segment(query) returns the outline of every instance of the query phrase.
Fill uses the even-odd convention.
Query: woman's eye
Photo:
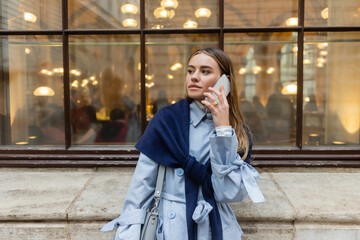
[[[192,73],[193,71],[190,69],[187,70],[188,73]]]
[[[205,74],[209,74],[209,71],[205,70],[203,70],[202,73]]]

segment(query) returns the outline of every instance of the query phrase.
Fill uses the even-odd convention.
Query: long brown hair
[[[220,50],[215,48],[204,48],[196,50],[189,58],[188,63],[195,55],[203,53],[213,58],[217,63],[220,68],[221,74],[226,74],[230,81],[230,85],[231,89],[230,93],[227,97],[230,109],[229,110],[229,118],[230,124],[233,128],[236,134],[239,143],[238,148],[238,152],[242,151],[244,153],[243,158],[244,160],[247,156],[249,151],[249,144],[248,135],[250,135],[250,131],[246,124],[243,116],[239,108],[237,91],[234,73],[232,63],[230,59],[227,54]],[[249,133],[246,132],[245,125],[249,132]]]

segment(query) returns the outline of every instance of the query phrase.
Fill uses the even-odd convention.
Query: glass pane
[[[322,1],[314,0],[305,0],[305,26],[351,26],[360,25],[360,6],[358,0],[345,0],[347,1],[329,0]]]
[[[0,29],[5,30],[29,30],[52,29],[61,29],[62,27],[61,10],[62,8],[61,4],[61,0],[46,0],[48,1],[29,0],[25,1],[21,0],[13,0],[9,1],[0,1],[0,14],[1,18],[0,23]]]
[[[224,6],[224,27],[259,27],[282,26],[298,26],[298,1],[292,0],[278,0],[274,1],[262,0],[257,1],[241,0],[233,0],[229,1],[225,1]]]
[[[64,127],[63,92],[62,51],[61,36],[17,36],[1,37],[1,48],[0,46],[1,62],[0,89],[3,94],[0,95],[0,125],[1,145],[25,144],[26,145],[64,145],[65,138]]]
[[[134,144],[140,137],[140,49],[139,35],[94,35],[78,36],[69,36],[70,50],[70,73],[71,95],[71,119],[73,136],[72,139],[73,144]]]
[[[155,113],[162,107],[174,102],[185,97],[185,78],[187,70],[187,60],[191,53],[200,48],[207,47],[218,47],[218,36],[215,34],[203,34],[181,35],[148,35],[146,42],[146,75],[147,119],[150,120]]]
[[[297,73],[297,58],[296,54],[293,50],[297,45],[297,34],[290,32],[282,32],[280,33],[262,33],[240,34],[225,34],[225,46],[224,50],[228,53],[234,64],[234,71],[238,73],[237,78],[238,89],[239,89],[240,108],[254,136],[255,143],[259,145],[295,145],[296,99]]]
[[[360,33],[356,32],[331,32],[327,33],[306,33],[305,38],[305,52],[309,59],[310,64],[304,66],[304,128],[303,137],[305,145],[330,145],[334,146],[353,145],[359,145],[360,135],[360,83],[359,79],[360,71],[358,64],[360,61]]]
[[[154,0],[148,0],[146,6],[146,28],[187,28],[210,27],[218,27],[218,0],[198,1],[191,1],[169,0],[160,0],[162,1]]]
[[[73,0],[68,2],[68,7],[69,11],[68,15],[69,21],[69,28],[74,29],[129,29],[140,28],[140,8],[139,4],[140,0],[126,0],[122,1],[104,0],[99,1],[89,0]]]

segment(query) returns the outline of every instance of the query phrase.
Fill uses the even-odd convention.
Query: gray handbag
[[[159,220],[159,211],[158,206],[161,196],[162,189],[164,178],[165,170],[165,166],[164,166],[160,164],[159,167],[156,185],[154,195],[154,203],[150,205],[148,209],[146,214],[145,221],[142,227],[141,232],[140,240],[156,240],[156,233]]]

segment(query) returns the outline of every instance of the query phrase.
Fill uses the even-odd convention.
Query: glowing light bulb
[[[152,29],[160,29],[164,28],[164,25],[160,24],[156,24],[152,26]]]
[[[35,14],[28,12],[24,12],[23,16],[24,20],[24,21],[32,23],[35,23],[37,20],[37,18]]]
[[[63,68],[54,68],[53,71],[53,73],[63,73],[64,69],[63,71]]]
[[[294,46],[292,49],[293,53],[297,54],[298,50],[298,46]]]
[[[296,83],[291,83],[287,85],[282,89],[282,91],[281,92],[286,95],[292,95],[296,94],[297,90],[297,86]]]
[[[81,86],[84,87],[86,87],[88,85],[89,81],[88,79],[83,79],[82,82]]]
[[[71,85],[72,87],[77,88],[78,88],[78,80],[74,80]]]
[[[327,18],[328,20],[328,7],[324,8],[321,12],[321,17],[326,20]]]
[[[195,13],[195,17],[197,18],[206,17],[204,18],[209,18],[211,15],[211,10],[207,8],[200,8],[196,10]]]
[[[319,62],[318,64],[317,62],[317,67],[320,68],[321,68],[325,65],[323,63]]]
[[[182,64],[178,63],[176,63],[170,67],[171,72],[172,71],[175,71],[181,68],[182,68]]]
[[[36,88],[34,92],[34,95],[37,96],[54,96],[55,94],[54,90],[49,87],[45,86],[41,86],[41,87]]]
[[[121,7],[121,12],[124,13],[137,14],[138,10],[138,9],[135,5],[131,4],[126,4]]]
[[[164,0],[160,2],[161,7],[162,7],[166,9],[168,8],[172,9],[176,9],[178,6],[178,1],[176,0]]]
[[[298,24],[298,18],[294,17],[287,19],[285,23],[287,26],[297,26]]]
[[[153,13],[154,13],[154,15],[157,19],[162,18],[167,18],[172,19],[175,15],[175,11],[173,10],[168,10],[162,7],[159,7],[155,9]]]
[[[69,72],[72,74],[76,76],[80,76],[81,74],[81,72],[75,69],[73,69]]]
[[[320,55],[323,56],[327,56],[328,52],[324,50],[322,50],[321,52],[320,50]]]
[[[271,74],[275,72],[275,68],[273,67],[269,67],[266,72],[268,73],[266,74]]]
[[[194,21],[189,20],[187,21],[183,24],[183,28],[197,28],[198,27],[198,23]]]
[[[328,43],[324,42],[325,43],[318,43],[317,46],[319,49],[322,49],[328,46]]]
[[[243,75],[247,72],[246,68],[242,67],[241,69],[240,67],[239,74]]]
[[[262,69],[260,66],[256,66],[254,67],[253,68],[253,72],[254,74],[258,74]]]
[[[321,57],[319,58],[317,58],[317,62],[321,63],[325,63],[326,61],[327,60]]]
[[[137,21],[135,19],[127,18],[129,19],[124,19],[122,22],[123,27],[129,28],[130,27],[137,27]]]

